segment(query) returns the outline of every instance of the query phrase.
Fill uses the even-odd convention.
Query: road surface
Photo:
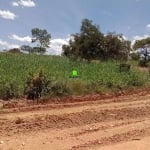
[[[84,98],[84,101],[71,102],[67,102],[58,104],[52,104],[34,105],[18,107],[14,108],[4,109],[0,111],[0,150],[121,150],[149,150],[150,144],[150,92],[141,92],[133,94],[107,98],[103,99],[99,99],[93,100],[91,96],[86,102],[86,98]]]

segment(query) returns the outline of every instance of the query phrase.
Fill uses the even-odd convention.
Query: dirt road
[[[121,150],[138,150],[140,147],[140,150],[148,150],[150,145],[149,143],[150,139],[150,92],[141,92],[134,94],[121,96],[102,99],[92,99],[92,97],[86,101],[86,99],[76,102],[67,102],[59,104],[54,104],[34,105],[18,107],[10,109],[5,109],[0,111],[0,150],[68,150]]]

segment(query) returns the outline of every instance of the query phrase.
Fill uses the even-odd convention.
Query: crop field
[[[84,62],[77,62],[71,61],[65,57],[55,56],[36,55],[18,54],[4,53],[0,53],[0,98],[4,94],[4,90],[8,90],[13,86],[15,92],[17,92],[17,95],[23,95],[23,93],[28,75],[30,73],[35,74],[39,72],[40,68],[43,68],[45,74],[47,78],[51,80],[55,83],[62,85],[63,84],[70,90],[69,94],[81,94],[93,92],[100,92],[117,90],[118,87],[122,89],[135,86],[140,86],[149,85],[150,81],[148,73],[142,72],[138,70],[133,66],[131,66],[131,70],[128,72],[121,72],[120,74],[119,67],[119,62],[115,61],[99,62],[94,62],[90,63]],[[70,78],[72,69],[77,69],[79,77],[77,78]]]
[[[116,61],[98,62],[98,61],[90,63],[84,62],[79,62],[71,61],[65,57],[55,56],[35,55],[19,54],[5,53],[1,53],[0,56],[0,96],[1,98],[6,95],[6,91],[12,92],[14,96],[22,96],[26,85],[27,77],[31,74],[35,75],[39,72],[40,68],[42,68],[47,79],[52,81],[53,84],[57,84],[59,87],[59,91],[54,91],[58,93],[61,92],[63,96],[64,87],[66,89],[65,92],[70,95],[75,94],[79,95],[81,94],[85,94],[93,92],[97,93],[100,92],[109,92],[132,87],[140,86],[149,85],[150,81],[148,73],[142,72],[136,69],[136,67],[132,66],[130,71],[125,71],[120,73],[119,68],[120,63]],[[78,78],[71,78],[71,73],[72,69],[76,69],[78,72]]]

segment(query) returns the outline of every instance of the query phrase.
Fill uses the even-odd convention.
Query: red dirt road
[[[149,150],[150,144],[149,145],[150,137],[150,94],[147,90],[146,92],[141,92],[134,94],[108,98],[102,99],[98,99],[98,95],[96,99],[91,97],[83,100],[74,101],[66,102],[59,104],[53,103],[49,104],[37,105],[33,105],[27,106],[23,105],[20,107],[19,105],[14,108],[4,109],[0,110],[0,150],[117,150],[129,150]]]

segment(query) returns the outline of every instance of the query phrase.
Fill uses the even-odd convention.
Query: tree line
[[[32,47],[28,45],[23,45],[19,47],[21,48],[14,48],[9,50],[9,52],[20,52],[20,50],[25,51],[23,52],[34,53],[44,54],[46,52],[46,48],[49,48],[51,36],[52,35],[48,33],[46,29],[33,28],[31,31],[32,35],[32,37],[31,42],[33,43],[37,43],[37,46]]]
[[[69,40],[69,44],[67,45],[63,45],[62,48],[62,56],[65,56],[72,59],[78,60],[82,60],[84,59],[89,61],[89,62],[94,59],[99,59],[103,60],[112,59],[120,59],[127,60],[129,52],[130,52],[131,48],[131,41],[124,39],[123,34],[118,34],[114,32],[110,32],[105,35],[105,34],[101,32],[99,26],[93,23],[93,21],[86,18],[82,20],[80,29],[79,33],[71,34],[72,38]],[[23,51],[25,51],[31,53],[38,53],[42,54],[45,53],[47,48],[49,48],[51,38],[51,34],[50,34],[44,29],[34,28],[31,30],[32,36],[32,43],[37,43],[37,46],[33,47],[31,47],[28,45],[23,45],[19,48]],[[148,38],[140,40],[136,40],[133,46],[133,49],[141,48],[142,47],[146,44],[150,44],[150,37],[148,37]],[[11,49],[12,52],[18,50],[16,49]]]

